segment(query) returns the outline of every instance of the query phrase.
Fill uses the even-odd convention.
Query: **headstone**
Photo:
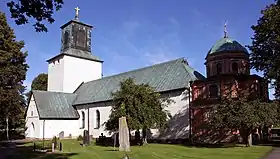
[[[52,152],[56,151],[55,150],[55,148],[53,147],[55,147],[53,142],[52,145]]]
[[[250,143],[248,143],[250,147],[252,144],[252,134],[250,134],[249,137],[248,142]]]
[[[85,146],[89,145],[89,134],[88,130],[84,130],[83,141],[83,145],[87,145]]]
[[[121,117],[120,119],[119,117],[119,151],[123,151],[128,152],[130,151],[130,145],[129,136],[129,132],[127,124],[126,119],[125,117]]]
[[[59,139],[64,139],[64,131],[61,131],[59,134]]]

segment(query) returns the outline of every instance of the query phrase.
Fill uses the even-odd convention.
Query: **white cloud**
[[[123,30],[124,34],[123,33],[123,37],[127,37],[126,38],[130,36],[133,36],[136,31],[140,26],[140,23],[138,21],[134,20],[130,21],[128,21],[124,22],[121,30]]]
[[[156,53],[152,53],[148,52],[144,55],[146,62],[147,60],[148,64],[157,64],[163,62],[164,62],[175,59],[175,57],[169,55],[169,54],[162,52]]]
[[[176,17],[169,17],[168,20],[171,24],[175,26],[179,26],[180,25],[179,22],[174,18]]]
[[[107,61],[103,64],[107,66],[105,70],[105,76],[135,69],[175,59],[179,58],[180,38],[179,29],[174,28],[174,25],[179,26],[179,22],[173,17],[166,19],[170,22],[166,24],[169,25],[167,30],[156,24],[152,22],[141,21],[137,20],[138,19],[124,22],[123,25],[112,32],[117,39],[113,39],[104,37],[106,45],[102,46],[102,50],[107,53],[110,58],[110,66],[106,65]],[[149,32],[146,39],[138,39],[137,35],[144,30]],[[164,32],[164,34],[161,33]]]

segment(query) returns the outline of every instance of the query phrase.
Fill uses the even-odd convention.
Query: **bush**
[[[82,141],[83,140],[83,136],[81,135],[79,135],[77,139],[78,141]]]

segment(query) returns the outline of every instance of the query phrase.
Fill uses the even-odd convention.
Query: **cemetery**
[[[151,5],[146,2],[140,5],[135,2],[112,7],[107,4],[95,4],[91,1],[79,2],[83,7],[82,12],[79,6],[73,7],[78,1],[54,0],[8,0],[4,5],[0,1],[0,6],[7,6],[6,10],[0,10],[0,159],[165,159],[275,159],[280,157],[280,67],[279,63],[280,55],[280,0],[276,0],[261,10],[261,16],[257,15],[263,2],[254,2],[255,7],[244,1],[244,6],[252,7],[253,13],[249,8],[243,9],[239,3],[235,3],[240,10],[224,7],[234,5],[223,1],[211,1],[211,4],[193,6],[196,1],[179,1],[165,6],[172,7],[175,3],[177,8],[166,8],[161,5]],[[19,26],[32,23],[36,33],[28,28]],[[224,18],[228,18],[236,24],[220,23]],[[53,15],[63,7],[68,8],[57,15]],[[68,6],[75,12],[75,16],[71,15]],[[99,5],[97,11],[91,8]],[[117,0],[118,5],[125,2]],[[163,4],[167,1],[161,1],[157,4]],[[153,6],[149,15],[150,6]],[[41,32],[48,33],[42,36]],[[10,18],[6,12],[10,12]],[[213,13],[220,15],[215,17]]]

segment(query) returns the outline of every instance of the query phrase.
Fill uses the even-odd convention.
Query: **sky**
[[[14,29],[17,39],[26,41],[24,50],[28,51],[27,63],[31,66],[28,70],[25,85],[30,89],[31,82],[39,73],[47,73],[47,64],[46,60],[60,53],[61,35],[60,25],[61,26],[75,17],[75,12],[74,8],[78,6],[80,9],[79,16],[81,21],[94,26],[92,34],[92,54],[103,60],[103,75],[106,76],[127,71],[178,58],[184,57],[193,68],[205,75],[205,57],[208,51],[216,41],[223,37],[224,24],[227,23],[228,36],[236,40],[243,45],[250,45],[253,34],[251,26],[255,24],[260,16],[260,11],[267,5],[273,3],[274,0],[205,0],[201,1],[189,0],[178,0],[174,1],[168,0],[101,0],[65,0],[63,8],[54,14],[55,22],[52,24],[47,24],[48,29],[48,33],[36,33],[31,23],[21,26],[17,26],[11,17],[6,4],[9,0],[0,1],[0,10],[6,13],[7,19],[10,26]],[[256,73],[253,69],[251,72]]]

